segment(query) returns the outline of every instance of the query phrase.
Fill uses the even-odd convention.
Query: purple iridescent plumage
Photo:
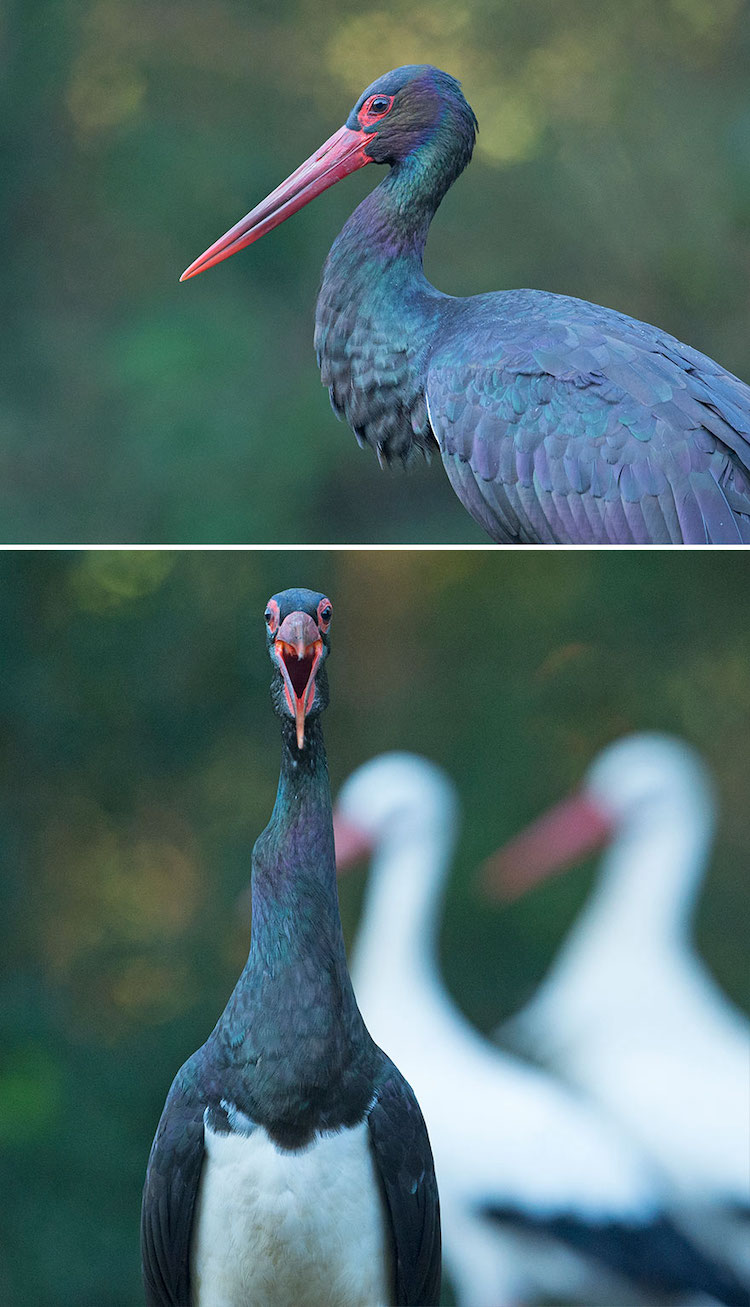
[[[431,135],[394,164],[384,182],[362,202],[335,242],[325,267],[316,317],[316,340],[322,376],[335,409],[384,460],[407,460],[415,448],[438,447],[452,485],[467,509],[496,541],[508,543],[750,543],[750,388],[716,363],[662,331],[612,310],[573,298],[532,290],[499,292],[462,299],[442,294],[424,278],[422,257],[430,220],[446,190],[468,161],[473,143],[473,117],[454,80],[429,69],[409,70],[411,95],[438,96],[450,110],[437,119]]]
[[[315,340],[322,375],[335,409],[382,462],[409,461],[413,451],[438,449],[458,498],[495,541],[506,543],[750,543],[750,388],[716,363],[657,328],[585,301],[530,289],[459,298],[442,294],[425,279],[422,260],[430,223],[442,198],[471,159],[477,122],[455,79],[430,65],[409,65],[389,72],[366,88],[341,129],[259,205],[194,262],[183,276],[190,277],[251,243],[351,171],[373,162],[390,165],[387,177],[359,206],[331,247],[317,304]]]

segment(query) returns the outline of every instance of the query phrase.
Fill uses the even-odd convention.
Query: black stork
[[[319,715],[329,702],[326,669],[332,604],[323,594],[293,589],[272,597],[266,608],[267,643],[273,666],[272,701],[281,723],[282,757],[278,794],[270,822],[255,844],[252,869],[252,934],[248,962],[212,1034],[179,1071],[168,1094],[150,1154],[143,1196],[141,1235],[143,1269],[148,1307],[391,1307],[391,1303],[435,1307],[440,1293],[440,1230],[437,1192],[428,1135],[414,1095],[394,1065],[370,1038],[356,1004],[348,972],[338,907],[330,790]]]
[[[422,256],[430,223],[443,196],[470,160],[478,124],[455,78],[429,65],[408,65],[385,74],[363,92],[343,126],[273,192],[190,265],[181,279],[192,277],[260,238],[341,178],[371,162],[390,165],[389,175],[358,207],[336,239],[326,262],[316,312],[315,340],[321,372],[336,413],[345,417],[361,444],[373,447],[381,462],[408,461],[414,451],[438,448],[453,488],[468,511],[497,543],[750,543],[750,388],[715,362],[661,330],[609,309],[567,296],[532,290],[512,290],[462,298],[445,295],[426,281]]]

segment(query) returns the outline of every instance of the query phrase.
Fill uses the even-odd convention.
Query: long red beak
[[[359,827],[342,816],[336,809],[333,815],[333,823],[337,872],[341,874],[355,864],[371,854],[373,849],[373,842],[369,835]]]
[[[286,702],[295,719],[298,750],[302,750],[304,743],[305,718],[314,704],[316,691],[315,678],[322,654],[323,644],[318,626],[308,614],[298,611],[288,615],[281,624],[274,640],[274,657],[282,673]]]
[[[552,874],[566,870],[589,854],[603,847],[612,836],[614,823],[610,817],[586,795],[576,794],[558,804],[524,830],[484,864],[482,878],[488,893],[507,900],[516,899]]]
[[[181,276],[180,281],[188,279],[225,259],[255,241],[280,224],[324,191],[347,175],[373,161],[364,149],[373,139],[372,134],[342,126],[308,159],[303,163],[265,199],[237,223],[190,265]]]

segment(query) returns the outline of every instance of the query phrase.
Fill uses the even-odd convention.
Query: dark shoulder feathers
[[[383,1054],[383,1067],[368,1118],[371,1146],[390,1224],[393,1242],[396,1307],[437,1307],[440,1296],[441,1270],[441,1244],[439,1202],[432,1155],[425,1124],[413,1091],[390,1060]]]
[[[143,1195],[141,1218],[141,1254],[147,1307],[192,1307],[190,1292],[190,1244],[193,1220],[204,1155],[203,1105],[191,1086],[183,1068],[176,1078],[168,1095],[150,1152]]]

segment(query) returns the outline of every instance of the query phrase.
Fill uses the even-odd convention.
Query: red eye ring
[[[395,96],[387,96],[380,94],[373,94],[364,103],[358,114],[361,124],[368,125],[381,119],[389,113],[393,105]],[[373,108],[377,103],[378,109]]]
[[[332,606],[329,599],[325,598],[319,602],[317,613],[317,617],[319,629],[325,633],[328,630],[332,616]]]
[[[278,603],[274,600],[270,600],[266,607],[264,615],[265,620],[268,630],[273,635],[278,628],[280,614]]]

